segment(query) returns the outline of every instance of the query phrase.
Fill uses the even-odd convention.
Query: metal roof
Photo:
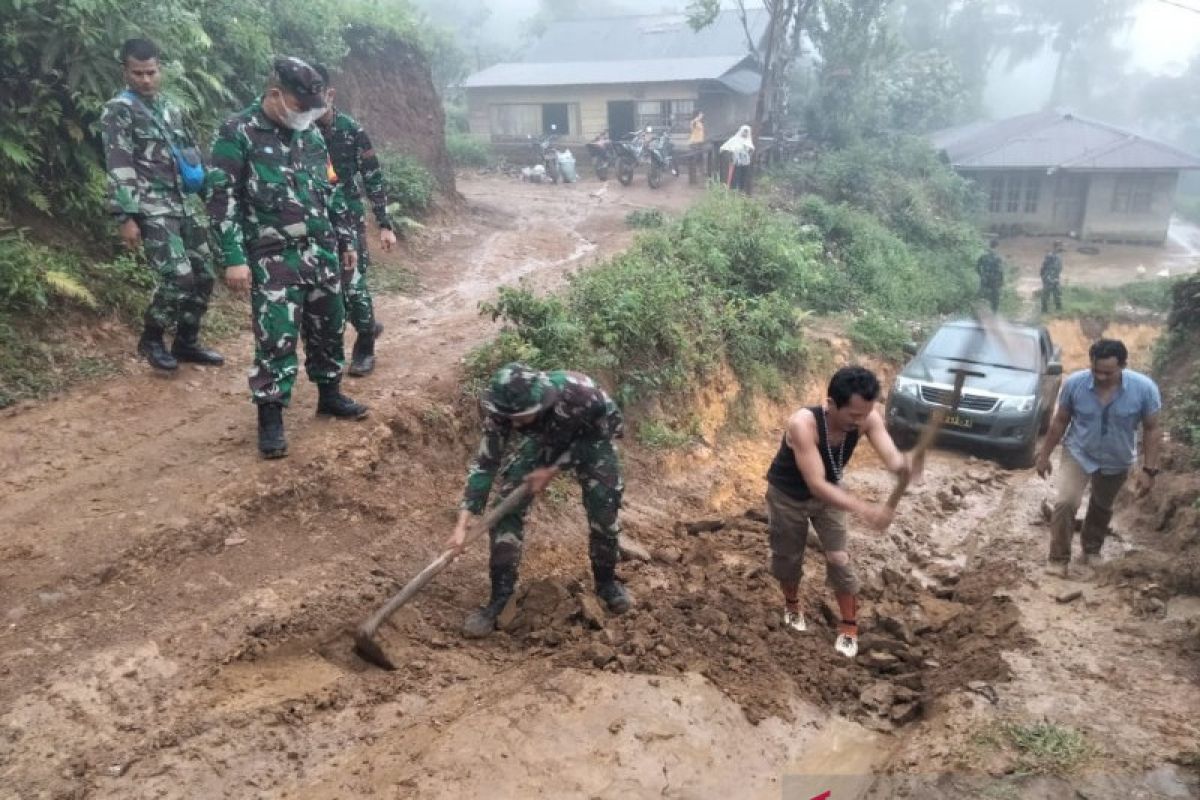
[[[727,9],[718,13],[712,24],[698,31],[693,31],[682,14],[663,14],[567,20],[551,23],[541,37],[525,52],[522,61],[528,63],[674,59],[731,56],[746,57],[751,51],[737,10]],[[747,27],[756,44],[761,43],[770,17],[764,9],[747,9]]]
[[[954,167],[964,169],[1057,169],[1087,171],[1155,170],[1181,170],[1200,169],[1200,159],[1174,147],[1117,127],[1061,111],[1045,111],[994,122],[977,122],[932,134],[930,138],[935,147],[944,152]]]
[[[739,66],[744,59],[744,55],[702,58],[687,58],[608,61],[584,61],[545,63],[504,63],[491,66],[468,77],[463,85],[468,88],[619,84],[704,80],[718,80]],[[730,74],[732,78],[745,70],[737,69]]]

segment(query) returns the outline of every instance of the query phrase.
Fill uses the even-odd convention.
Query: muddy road
[[[852,550],[866,582],[863,657],[850,663],[833,654],[819,554],[809,553],[804,590],[812,631],[801,637],[778,628],[776,591],[763,571],[762,474],[776,444],[784,408],[761,405],[757,436],[734,435],[725,402],[737,387],[717,380],[696,412],[704,442],[664,455],[626,443],[627,530],[650,548],[653,559],[621,567],[639,606],[629,616],[609,620],[589,606],[585,529],[574,485],[561,480],[550,489],[531,520],[518,611],[503,633],[478,643],[458,638],[462,616],[486,594],[486,555],[469,552],[383,630],[382,641],[402,669],[385,674],[351,655],[349,630],[438,552],[452,522],[476,423],[457,382],[460,357],[494,328],[475,309],[501,283],[523,276],[543,287],[630,242],[623,214],[645,203],[677,211],[694,197],[682,181],[654,194],[642,187],[536,187],[489,177],[462,181],[468,209],[449,227],[433,228],[401,257],[421,274],[420,292],[381,299],[380,371],[351,387],[374,411],[364,424],[323,423],[310,417],[314,394],[302,381],[287,419],[292,451],[284,462],[258,462],[243,375],[249,338],[226,345],[233,367],[187,371],[170,381],[143,374],[94,385],[0,419],[0,798],[528,798],[739,798],[1032,797],[1193,797],[1196,776],[1176,763],[1200,739],[1197,658],[1186,637],[1198,609],[1171,597],[1166,615],[1144,616],[1138,603],[1148,581],[1077,584],[1042,575],[1046,482],[953,453],[939,452],[888,535],[853,533]],[[986,734],[1006,721],[1047,720],[1086,731],[1090,754],[1069,776],[1025,774]],[[864,452],[851,469],[853,488],[883,498],[891,481]],[[1111,555],[1154,545],[1144,519],[1120,519]],[[1055,331],[1076,363],[1083,355],[1065,326]]]

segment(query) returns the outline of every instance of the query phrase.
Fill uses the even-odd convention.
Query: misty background
[[[955,114],[954,122],[1001,118],[1048,108],[1067,108],[1102,121],[1131,128],[1200,153],[1200,0],[895,0],[886,6],[887,23],[908,54],[937,54],[951,61],[968,97]],[[688,2],[633,3],[626,0],[415,0],[430,24],[446,34],[446,50],[435,56],[435,73],[451,101],[457,84],[471,72],[501,61],[519,61],[526,46],[554,20],[630,14],[687,13]],[[792,72],[804,73],[806,61],[801,57]],[[802,85],[806,76],[794,73],[789,80]]]

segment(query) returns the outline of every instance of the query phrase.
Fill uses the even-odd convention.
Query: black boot
[[[278,403],[264,403],[257,406],[258,414],[258,445],[260,452],[264,458],[271,459],[281,458],[287,455],[287,445],[285,437],[282,414],[283,406]]]
[[[491,597],[488,604],[477,609],[467,616],[463,626],[463,635],[467,638],[483,638],[489,636],[495,629],[497,619],[511,598],[517,581],[517,571],[515,566],[494,566],[490,568],[491,580]]]
[[[329,416],[352,419],[364,419],[368,414],[368,407],[359,403],[340,393],[340,380],[318,385],[319,399],[316,413],[321,416]]]
[[[199,342],[199,327],[180,322],[177,328],[177,333],[170,351],[178,361],[195,363],[216,366],[224,365],[224,358],[220,353],[202,346]]]
[[[138,352],[145,357],[148,363],[156,369],[164,371],[175,371],[178,366],[177,360],[167,350],[163,340],[164,329],[156,324],[146,322],[138,344]]]
[[[632,607],[632,599],[622,583],[615,575],[615,568],[611,566],[605,567],[600,567],[593,565],[593,571],[596,593],[605,604],[610,612],[617,615],[625,613]]]
[[[355,377],[360,377],[368,375],[373,372],[375,365],[374,347],[376,338],[383,332],[383,324],[374,321],[371,332],[364,334],[360,332],[353,347],[351,364],[348,370],[348,375]]]

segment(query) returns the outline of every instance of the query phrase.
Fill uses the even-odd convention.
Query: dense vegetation
[[[1200,366],[1195,357],[1196,348],[1200,343],[1200,275],[1192,275],[1174,282],[1172,289],[1172,301],[1167,334],[1159,341],[1156,357],[1155,371],[1164,382],[1166,416],[1172,439],[1189,450],[1194,464],[1200,467]]]

